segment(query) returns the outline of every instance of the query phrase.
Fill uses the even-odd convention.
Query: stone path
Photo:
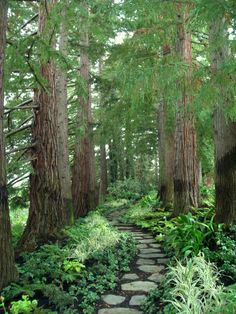
[[[118,219],[122,212],[120,211],[111,214],[108,218],[112,225],[116,226],[120,231],[131,232],[138,243],[138,253],[134,263],[131,267],[130,273],[124,274],[115,292],[110,292],[102,296],[102,303],[100,308],[97,313],[100,314],[139,314],[143,313],[140,308],[140,304],[144,299],[146,295],[151,289],[155,288],[162,278],[164,274],[165,265],[168,261],[168,259],[162,251],[160,244],[157,243],[152,234],[143,231],[135,226],[120,223]]]

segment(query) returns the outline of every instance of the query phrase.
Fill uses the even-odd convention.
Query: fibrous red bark
[[[3,121],[4,117],[4,93],[3,82],[4,62],[6,39],[7,17],[7,1],[3,0],[0,3],[0,227],[0,290],[12,281],[17,278],[17,274],[14,262],[14,257],[11,234],[11,227],[10,222],[8,202],[6,172],[5,148],[4,129]]]
[[[191,87],[192,81],[192,54],[191,31],[186,24],[189,17],[190,4],[177,4],[177,10],[179,21],[177,35],[177,52],[184,65],[187,67],[183,75],[182,82],[179,82],[181,93],[180,99],[177,101],[176,118],[175,143],[175,163],[174,186],[174,215],[187,212],[191,206],[197,207],[199,195],[198,185],[199,181],[198,176],[199,172],[198,168],[197,153],[196,133],[191,105],[193,99]]]
[[[55,80],[56,70],[55,65],[51,59],[42,62],[41,69],[41,75],[47,83],[44,89],[40,88],[35,91],[34,98],[34,102],[39,106],[34,111],[35,118],[32,129],[32,134],[33,142],[36,144],[33,149],[32,153],[34,157],[32,161],[33,172],[30,176],[30,204],[29,215],[23,235],[18,244],[18,251],[29,251],[33,250],[39,245],[56,239],[61,229],[66,224],[66,211],[64,206],[60,182],[58,158],[59,151],[57,134],[58,112],[56,93],[56,78]],[[45,34],[45,30],[50,13],[57,0],[48,0],[41,4],[39,16],[39,33],[47,39],[53,34]]]

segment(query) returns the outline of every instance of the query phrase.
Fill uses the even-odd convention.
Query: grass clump
[[[171,299],[167,300],[172,304],[178,313],[187,314],[202,314],[211,313],[216,307],[220,307],[222,304],[222,298],[223,286],[218,284],[219,280],[219,275],[216,267],[205,260],[203,254],[189,259],[184,263],[177,261],[176,266],[170,266],[168,276],[169,286],[173,286],[170,292]]]
[[[110,226],[106,219],[97,213],[95,212],[86,217],[87,218],[82,219],[73,226],[65,230],[66,235],[70,238],[72,243],[71,252],[71,257],[75,258],[80,261],[83,262],[95,253],[100,250],[104,250],[108,247],[113,246],[119,242],[120,237],[120,233]]]

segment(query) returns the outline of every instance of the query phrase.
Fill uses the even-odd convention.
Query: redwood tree
[[[8,200],[7,192],[6,175],[5,149],[4,136],[4,128],[3,124],[4,110],[4,98],[3,79],[4,53],[6,42],[7,15],[7,0],[2,0],[0,3],[0,227],[0,283],[0,290],[10,282],[16,279],[17,275],[16,270],[14,263],[14,256],[12,244],[10,219],[9,215]]]
[[[191,107],[192,99],[192,93],[191,89],[192,79],[192,52],[191,31],[187,25],[186,26],[189,16],[190,4],[176,4],[178,17],[177,36],[177,53],[184,66],[188,66],[183,72],[183,76],[179,84],[181,92],[180,98],[177,102],[176,117],[175,144],[175,162],[174,185],[174,215],[187,212],[191,206],[198,207],[198,182],[199,184],[198,175],[197,149],[196,136],[196,132],[194,124],[194,119]]]
[[[56,92],[58,112],[58,146],[59,144],[58,165],[61,188],[63,201],[67,210],[67,221],[72,224],[73,221],[73,206],[72,201],[71,182],[70,165],[69,161],[68,124],[67,94],[67,77],[66,70],[58,67],[56,74]],[[62,14],[62,20],[60,28],[59,45],[59,49],[61,54],[66,57],[67,52],[68,40],[68,36],[65,11],[60,14]]]
[[[33,155],[32,165],[33,171],[30,176],[30,204],[29,215],[26,227],[18,245],[18,250],[25,250],[29,251],[33,250],[40,244],[56,239],[61,228],[65,225],[67,216],[64,206],[61,188],[59,170],[59,165],[58,160],[59,150],[57,134],[58,118],[58,107],[56,95],[56,82],[55,75],[56,71],[54,62],[50,58],[41,62],[41,75],[47,83],[35,90],[34,97],[34,101],[38,108],[34,110],[35,117],[32,129],[32,135],[34,146],[32,153]],[[50,44],[52,39],[54,30],[47,27],[47,23],[50,19],[50,15],[57,0],[48,0],[40,3],[39,22],[39,34],[43,40]]]
[[[101,171],[100,176],[100,200],[102,201],[107,193],[108,183],[107,169],[106,148],[105,144],[102,143],[100,146],[100,167]]]
[[[217,16],[211,26],[210,31],[211,56],[212,82],[215,89],[216,99],[216,108],[214,114],[214,131],[215,153],[215,177],[216,199],[216,221],[219,223],[224,223],[228,224],[236,222],[236,122],[231,119],[227,118],[227,112],[234,102],[234,98],[231,89],[231,79],[229,74],[224,71],[224,64],[226,64],[230,57],[228,44],[227,31],[228,27],[225,18],[222,16]],[[222,78],[224,78],[224,84],[222,84]]]
[[[158,140],[159,162],[159,188],[160,199],[165,207],[173,203],[174,185],[173,177],[174,173],[174,135],[172,130],[168,130],[167,125],[167,105],[165,100],[163,99],[159,106],[158,111]]]
[[[90,70],[90,62],[88,53],[89,45],[88,16],[84,16],[83,19],[83,27],[81,27],[81,42],[80,65],[80,74],[84,81],[85,87],[85,95],[79,97],[80,107],[78,111],[78,123],[81,132],[78,134],[75,151],[72,180],[72,193],[75,217],[85,216],[88,212],[96,206],[97,202],[96,179],[95,160],[93,140],[92,118],[91,105],[91,93]],[[87,5],[84,1],[82,4],[87,14],[89,14],[89,10]]]

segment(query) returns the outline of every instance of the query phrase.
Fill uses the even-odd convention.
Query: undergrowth
[[[132,236],[126,233],[118,233],[115,228],[111,227],[106,220],[97,212],[92,212],[85,218],[80,219],[74,226],[66,229],[65,232],[68,238],[64,243],[49,244],[41,246],[37,251],[30,253],[23,253],[17,266],[20,276],[19,281],[10,285],[3,290],[1,294],[0,307],[2,313],[78,313],[90,314],[95,313],[96,305],[102,294],[107,290],[114,289],[117,283],[120,273],[129,271],[129,265],[136,253],[136,246],[135,241]]]
[[[161,203],[155,193],[153,192],[143,198],[129,209],[122,217],[122,222],[133,223],[142,228],[147,229],[153,232],[157,241],[161,242],[167,254],[171,257],[169,273],[173,275],[172,280],[164,283],[149,294],[143,306],[144,312],[148,314],[161,313],[186,313],[190,314],[207,313],[236,313],[236,296],[235,292],[236,272],[236,229],[235,225],[229,227],[222,225],[216,225],[214,221],[214,189],[211,188],[201,187],[202,197],[201,202],[204,207],[196,209],[192,207],[188,213],[177,217],[173,217],[171,209],[167,210],[163,208]],[[211,295],[209,291],[204,295],[200,288],[197,277],[201,278],[205,280],[204,285],[211,284],[211,290],[216,292],[216,287],[219,287],[219,283],[229,287],[223,289],[217,288],[217,301],[209,310],[207,306],[211,304]],[[197,306],[194,309],[185,307],[192,302]],[[180,268],[185,271],[185,275],[178,277]],[[186,295],[192,295],[192,300],[185,300]],[[195,274],[193,278],[189,271],[195,269]],[[198,256],[204,252],[204,258]],[[207,302],[204,306],[204,300]]]

